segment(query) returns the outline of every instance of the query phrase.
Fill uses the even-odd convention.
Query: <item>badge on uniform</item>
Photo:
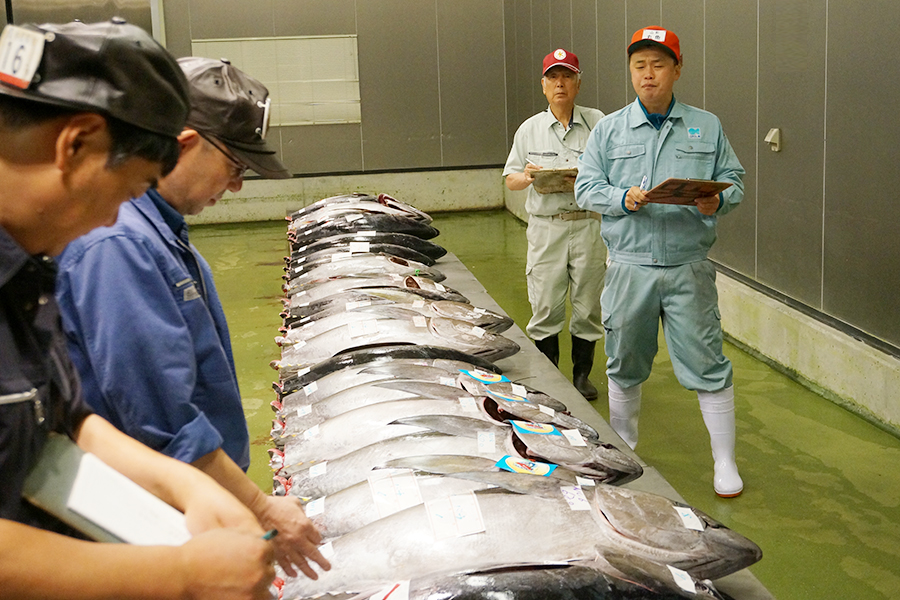
[[[691,139],[701,139],[701,130],[698,126],[694,128],[688,128],[688,137]]]

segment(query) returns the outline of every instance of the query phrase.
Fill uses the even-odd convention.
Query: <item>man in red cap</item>
[[[579,209],[575,201],[573,174],[550,182],[535,179],[535,173],[542,170],[575,168],[592,129],[604,115],[600,110],[576,106],[575,101],[580,88],[581,74],[577,55],[559,48],[544,57],[541,86],[549,104],[548,109],[529,118],[518,129],[503,173],[506,185],[511,191],[528,189],[525,208],[529,215],[527,232],[528,248],[526,271],[529,298],[533,315],[525,330],[541,351],[558,367],[559,357],[559,334],[565,325],[566,295],[570,298],[572,313],[569,328],[572,339],[573,384],[587,400],[597,399],[598,392],[588,379],[592,366],[596,341],[603,336],[599,299],[602,286],[606,253],[600,235],[599,214]]]
[[[714,490],[722,497],[738,496],[744,487],[735,462],[735,418],[731,363],[722,353],[723,337],[719,316],[714,267],[706,256],[716,237],[716,219],[736,207],[743,197],[743,169],[724,134],[719,120],[711,113],[677,102],[672,91],[682,69],[680,42],[674,33],[660,27],[645,27],[634,34],[628,48],[630,75],[637,97],[634,103],[608,116],[595,129],[580,160],[575,190],[579,206],[603,213],[602,231],[610,256],[602,298],[606,345],[611,427],[633,448],[637,445],[642,382],[648,379],[657,350],[658,328],[661,319],[676,377],[683,386],[697,392],[702,415],[710,435],[714,466]],[[682,205],[652,202],[646,191],[670,178],[713,180],[730,184],[725,191]]]

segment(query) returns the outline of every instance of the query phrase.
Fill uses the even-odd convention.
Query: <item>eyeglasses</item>
[[[236,158],[233,155],[227,148],[220,146],[218,142],[213,137],[202,134],[200,134],[201,136],[228,159],[232,170],[232,177],[236,179],[243,178],[249,167],[245,165]]]

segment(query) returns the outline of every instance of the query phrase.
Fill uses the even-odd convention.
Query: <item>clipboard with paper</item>
[[[573,183],[566,178],[577,176],[578,168],[547,168],[533,171],[532,172],[534,179],[533,185],[535,190],[542,194],[573,191]]]
[[[646,194],[648,202],[668,204],[687,205],[692,205],[697,198],[713,196],[732,186],[729,182],[695,179],[669,178],[650,190]]]

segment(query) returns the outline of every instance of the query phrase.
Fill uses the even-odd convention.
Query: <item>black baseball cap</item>
[[[245,164],[264,178],[277,179],[290,178],[291,174],[268,145],[265,139],[268,127],[270,100],[267,88],[257,80],[232,65],[226,59],[212,59],[201,57],[187,57],[177,60],[188,79],[191,107],[186,126],[201,133],[213,136],[220,141]]]
[[[126,23],[121,17],[106,22],[87,24],[83,23],[8,25],[3,30],[4,40],[16,40],[15,48],[29,48],[28,54],[40,60],[31,76],[28,69],[22,73],[27,79],[16,77],[19,64],[12,60],[0,60],[0,93],[24,99],[67,108],[105,114],[151,132],[174,137],[182,131],[189,109],[187,82],[175,59],[143,29]],[[9,51],[0,47],[0,53]]]

